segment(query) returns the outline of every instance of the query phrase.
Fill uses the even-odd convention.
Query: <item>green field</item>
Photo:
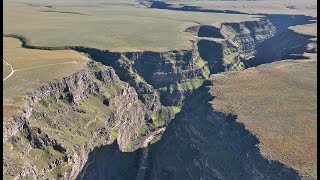
[[[211,76],[213,86],[211,87],[212,95],[216,97],[213,103],[214,109],[225,113],[230,113],[238,115],[237,121],[242,123],[260,139],[259,147],[264,155],[270,159],[277,160],[284,163],[297,170],[300,174],[315,178],[317,170],[316,161],[317,153],[316,149],[317,143],[317,129],[316,125],[317,121],[317,61],[312,60],[308,61],[286,61],[270,64],[260,66],[235,73],[225,73]]]
[[[71,50],[48,51],[44,50],[33,50],[21,48],[21,43],[18,39],[12,38],[3,38],[4,46],[4,52],[3,56],[6,61],[13,66],[14,72],[10,77],[5,80],[3,86],[4,90],[3,94],[4,100],[3,99],[5,117],[9,117],[15,113],[23,105],[22,100],[26,93],[34,89],[43,84],[57,80],[67,76],[82,69],[89,60],[86,56]],[[9,66],[4,64],[3,78],[7,77],[11,70]]]
[[[101,3],[93,2],[92,4],[76,2],[72,5],[52,2],[49,2],[45,5],[51,5],[55,8],[50,8],[42,6],[30,5],[14,3],[4,3],[4,34],[12,34],[21,35],[27,38],[29,44],[39,46],[61,47],[66,46],[80,46],[119,51],[131,51],[148,50],[161,51],[177,49],[191,49],[191,40],[195,38],[193,34],[184,32],[185,28],[199,24],[218,25],[222,22],[233,22],[253,20],[258,16],[241,15],[188,12],[175,11],[155,9],[148,9],[140,6],[116,5],[105,5]]]

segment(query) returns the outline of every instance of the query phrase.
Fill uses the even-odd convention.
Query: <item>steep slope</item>
[[[24,113],[15,117],[15,122],[8,126],[4,132],[6,138],[4,144],[4,157],[5,177],[9,179],[14,177],[19,178],[42,178],[46,177],[57,178],[71,178],[77,175],[87,160],[89,152],[95,147],[112,143],[116,139],[122,151],[134,150],[139,143],[150,132],[145,117],[148,112],[145,105],[138,99],[138,95],[135,90],[126,83],[120,80],[113,69],[91,61],[83,70],[61,80],[40,87],[35,91],[29,93],[29,99],[27,105],[23,108]]]
[[[255,56],[256,51],[256,46],[265,40],[275,35],[276,29],[267,18],[262,18],[258,21],[239,23],[223,23],[220,28],[220,32],[227,40],[223,43],[224,55],[224,62],[226,67],[227,65],[228,70],[238,70],[243,69],[243,65],[241,61],[245,61],[251,57]]]

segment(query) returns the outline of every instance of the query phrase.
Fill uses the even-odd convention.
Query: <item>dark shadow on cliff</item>
[[[225,71],[224,70],[223,61],[223,52],[222,45],[213,41],[205,40],[199,40],[197,44],[199,53],[201,58],[206,61],[208,62],[209,70],[210,70],[210,74],[214,74]]]
[[[170,4],[160,1],[149,1],[152,3],[150,7],[151,8],[159,9],[163,9],[179,11],[186,11],[199,12],[216,13],[220,13],[237,14],[247,14],[247,13],[231,10],[223,10],[205,9],[200,8],[202,7],[193,6],[183,5],[180,7],[175,7]]]
[[[238,11],[230,10],[205,9],[195,6],[191,6],[180,4],[180,7],[176,7],[171,4],[161,1],[149,1],[152,3],[150,7],[149,8],[163,9],[179,11],[186,11],[199,12],[216,13],[237,14],[259,15],[263,15],[267,17],[270,21],[276,28],[277,29],[277,33],[280,33],[286,30],[290,26],[303,25],[305,24],[316,23],[317,18],[309,16],[301,15],[279,14],[264,14],[260,13],[256,14],[251,14]]]
[[[277,34],[279,34],[287,30],[289,26],[303,25],[307,24],[316,23],[317,18],[309,16],[301,15],[295,15],[277,14],[257,14],[260,15],[265,15],[270,21],[276,29],[277,30]]]
[[[308,52],[307,47],[308,44],[313,42],[310,38],[314,38],[314,36],[307,35],[303,35],[295,32],[291,30],[287,30],[277,35],[270,38],[261,43],[256,46],[256,54],[254,58],[242,62],[247,66],[245,67],[254,67],[259,65],[287,59],[292,59],[296,60],[303,59],[308,59],[308,57],[303,56],[303,52]]]
[[[220,30],[220,29],[216,27],[213,26],[203,25],[201,26],[200,27],[198,33],[198,37],[205,37],[220,38],[225,38],[221,35]]]
[[[139,159],[139,154],[141,154],[141,149],[131,153],[127,153],[121,152],[116,141],[110,145],[96,148],[89,154],[89,158],[84,167],[80,172],[76,179],[79,180],[83,179],[84,180],[105,180],[126,179],[134,179],[138,171]]]
[[[208,88],[204,85],[212,85],[207,81],[188,98],[180,113],[176,117],[169,125],[163,136],[161,141],[150,147],[152,155],[151,179],[218,179],[222,178],[225,179],[299,179],[297,172],[276,161],[270,161],[262,157],[257,146],[259,142],[257,138],[251,134],[246,130],[244,125],[236,122],[236,116],[219,113],[214,111],[209,103],[213,98],[208,92]]]
[[[284,179],[288,180],[300,178],[297,172],[276,161],[271,161],[266,159],[261,155],[257,146],[259,142],[257,138],[246,130],[244,125],[236,122],[236,116],[219,113],[214,111],[210,103],[213,99],[206,86],[211,85],[210,81],[207,81],[188,98],[181,111],[169,125],[163,135],[162,139],[156,143],[149,146],[149,165],[147,173],[143,179],[231,179],[239,180],[258,179]],[[105,146],[99,149],[101,156],[97,155],[93,158],[100,159],[99,163],[90,165],[86,171],[85,179],[135,179],[141,154],[141,149],[132,153],[121,153],[115,143],[109,146]],[[93,157],[91,157],[87,164],[91,162]]]

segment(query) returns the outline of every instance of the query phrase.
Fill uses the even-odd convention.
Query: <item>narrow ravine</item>
[[[165,131],[165,128],[162,128],[150,134],[143,143],[142,147],[143,147],[140,160],[138,171],[137,175],[135,179],[138,180],[144,180],[148,178],[146,177],[148,170],[150,161],[149,163],[148,159],[149,161],[149,147],[148,147],[150,142],[155,138],[155,136]]]

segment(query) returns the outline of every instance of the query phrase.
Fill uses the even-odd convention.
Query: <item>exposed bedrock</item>
[[[107,107],[112,107],[110,115],[106,120],[105,124],[109,127],[118,127],[117,141],[122,149],[131,141],[135,139],[138,135],[143,122],[145,114],[143,104],[138,100],[138,96],[134,88],[130,87],[127,83],[121,81],[112,68],[106,67],[93,62],[90,62],[85,69],[74,75],[57,82],[51,83],[47,86],[42,86],[36,91],[30,94],[31,99],[37,102],[46,98],[54,96],[56,100],[54,101],[59,101],[59,99],[65,100],[69,103],[78,105],[82,99],[87,98],[91,95],[103,97],[103,104]],[[37,119],[41,120],[45,115],[40,111],[44,109],[35,109],[33,112],[33,116]],[[62,109],[60,113],[58,109],[54,114],[65,113]],[[58,120],[53,117],[52,122],[58,122]],[[69,122],[66,118],[65,124]],[[81,113],[83,111],[77,110]],[[38,117],[38,113],[40,113]]]
[[[265,40],[274,36],[276,32],[276,29],[267,18],[263,17],[256,21],[251,21],[235,23],[222,23],[219,29],[211,26],[201,26],[198,30],[198,37],[223,38],[223,40],[219,42],[215,42],[215,40],[210,39],[203,39],[199,40],[197,44],[198,48],[201,58],[208,62],[208,65],[211,73],[217,73],[229,70],[241,70],[245,68],[244,64],[241,61],[249,59],[255,55],[256,51],[256,46]]]
[[[136,52],[114,53],[106,51],[101,51],[92,49],[78,48],[77,50],[89,54],[91,58],[104,64],[113,67],[121,80],[128,82],[131,86],[135,88],[139,96],[139,99],[147,106],[150,111],[150,116],[160,110],[160,103],[167,106],[180,106],[184,97],[183,94],[195,86],[199,86],[200,80],[208,77],[209,73],[207,62],[202,59],[195,44],[192,50],[169,51],[165,52],[152,52],[148,51],[144,52]],[[177,99],[174,101],[165,101],[162,99]],[[173,94],[173,90],[180,91]]]
[[[146,115],[146,119],[150,119],[150,115],[154,114],[160,110],[161,106],[159,98],[160,98],[158,92],[155,91],[153,87],[144,81],[135,71],[132,66],[132,61],[120,53],[106,51],[102,51],[97,49],[85,48],[75,48],[75,50],[86,53],[94,60],[108,66],[112,66],[115,70],[120,79],[128,83],[137,91],[139,100],[141,100],[149,112]]]
[[[134,67],[139,75],[155,88],[159,88],[176,82],[180,82],[197,77],[201,77],[206,78],[208,75],[206,71],[206,65],[199,55],[197,49],[192,50],[170,51],[164,53],[146,52],[139,54],[132,53],[125,54],[130,60],[134,61]]]
[[[49,83],[48,85],[42,86],[38,88],[34,91],[29,93],[27,103],[23,106],[21,110],[22,112],[17,116],[13,118],[18,122],[16,123],[12,123],[4,124],[3,136],[4,134],[4,141],[21,130],[21,129],[26,121],[32,114],[32,111],[35,104],[44,99],[53,95],[58,94],[64,92],[70,92],[65,98],[72,103],[76,103],[87,94],[97,90],[98,87],[91,83],[88,83],[92,81],[88,76],[87,67],[85,69],[73,75],[53,83]],[[110,75],[110,80],[113,78],[118,78],[113,71]],[[21,124],[16,127],[14,126],[17,124]]]
[[[11,156],[9,152],[5,152],[4,164],[5,170],[4,177],[22,179],[31,178],[31,179],[48,177],[50,173],[55,178],[75,178],[87,160],[89,152],[95,147],[109,144],[116,139],[120,149],[123,151],[133,151],[141,146],[134,143],[150,132],[146,123],[145,118],[147,111],[143,103],[138,99],[138,95],[134,88],[119,79],[114,70],[110,67],[103,66],[102,64],[90,61],[84,69],[70,76],[49,84],[41,86],[34,91],[29,93],[27,102],[21,115],[16,117],[16,119],[21,119],[20,123],[11,122],[4,125],[4,135],[7,146],[12,146],[13,150],[5,149],[5,151],[14,151],[15,156]],[[20,162],[13,160],[21,155],[25,157],[25,162]],[[65,166],[68,164],[72,164],[72,166]],[[60,171],[63,166],[64,171]],[[36,159],[27,159],[31,157]],[[32,155],[36,152],[36,156]]]
[[[241,70],[247,67],[250,67],[265,63],[287,59],[307,59],[303,55],[304,52],[309,52],[313,53],[317,51],[316,43],[310,39],[314,36],[300,34],[286,28],[290,26],[312,23],[313,18],[308,16],[298,15],[265,15],[267,16],[255,21],[249,21],[237,23],[222,23],[219,29],[213,27],[209,28],[211,26],[190,27],[187,31],[198,31],[198,36],[209,37],[224,37],[224,40],[218,43],[213,42],[213,40],[200,40],[198,43],[198,47],[201,57],[208,62],[211,73],[216,73],[221,72],[222,69],[227,70]],[[214,56],[218,56],[221,57],[221,48],[222,50],[222,61],[218,62]],[[215,65],[211,63],[215,61]]]
[[[276,29],[267,18],[261,18],[257,21],[252,21],[236,23],[223,23],[220,28],[220,33],[224,36],[226,40],[222,44],[224,57],[223,55],[224,64],[228,70],[242,70],[244,67],[240,61],[249,59],[255,55],[255,49],[258,44],[271,37],[276,33]]]
[[[271,37],[276,33],[276,29],[270,21],[266,18],[260,18],[259,20],[255,21],[250,21],[235,23],[222,23],[220,30],[221,34],[228,40],[236,46],[239,47],[239,51],[244,54],[252,52],[254,49],[255,45]]]

